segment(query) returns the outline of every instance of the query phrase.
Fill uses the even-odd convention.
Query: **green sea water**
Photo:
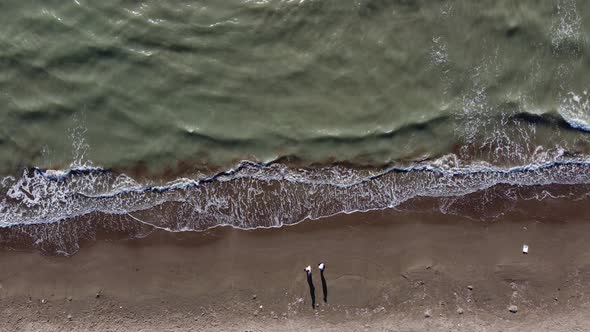
[[[194,1],[91,1],[85,0],[33,2],[8,0],[0,4],[0,173],[4,175],[19,174],[22,167],[64,168],[89,163],[107,168],[130,168],[142,162],[155,175],[182,162],[228,167],[243,159],[266,161],[289,155],[307,163],[347,162],[368,165],[433,159],[455,152],[462,158],[511,165],[526,164],[542,152],[557,148],[585,154],[589,149],[590,108],[586,94],[590,81],[588,38],[590,34],[590,2],[570,0],[540,1],[422,1],[418,0]]]
[[[590,2],[571,0],[472,1],[464,0],[287,0],[59,1],[7,1],[0,5],[0,248],[34,247],[48,253],[73,254],[82,242],[109,234],[117,238],[144,237],[155,229],[170,231],[201,231],[224,225],[244,229],[281,226],[343,213],[401,208],[426,199],[442,212],[487,221],[510,211],[520,201],[553,199],[580,200],[590,193]]]

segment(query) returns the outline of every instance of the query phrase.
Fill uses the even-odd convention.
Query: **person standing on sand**
[[[323,293],[323,297],[324,303],[327,303],[327,297],[328,293],[326,280],[324,276],[325,265],[324,263],[320,263],[318,266],[319,269],[321,274],[322,287]]]
[[[307,266],[305,269],[307,277],[307,281],[310,289],[310,293],[312,302],[312,308],[315,309],[315,288],[313,284],[311,266]]]

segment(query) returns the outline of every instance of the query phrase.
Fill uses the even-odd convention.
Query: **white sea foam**
[[[448,55],[447,46],[441,36],[437,36],[432,38],[432,43],[430,55],[431,55],[431,62],[435,65],[444,65],[448,63]]]
[[[264,165],[244,162],[237,170],[220,174],[214,177],[195,180],[186,179],[159,186],[143,186],[126,176],[98,170],[76,170],[65,173],[36,170],[26,172],[10,186],[0,207],[0,224],[5,227],[9,226],[58,222],[65,219],[83,216],[93,212],[124,215],[137,211],[147,210],[168,202],[176,202],[180,206],[169,215],[159,215],[143,221],[174,230],[182,229],[199,230],[218,225],[230,225],[241,228],[274,227],[295,223],[306,218],[314,219],[339,213],[391,208],[417,196],[436,197],[465,195],[501,183],[513,185],[537,185],[557,183],[590,183],[590,173],[585,171],[589,166],[584,160],[566,160],[558,150],[551,153],[537,151],[537,156],[557,158],[562,161],[532,164],[514,168],[498,168],[485,163],[463,164],[452,154],[428,164],[417,164],[412,167],[362,172],[340,167],[328,167],[312,170],[296,170],[280,164]]]
[[[588,94],[588,91],[583,91],[580,95],[573,92],[567,93],[565,97],[563,97],[560,104],[559,103],[558,111],[567,123],[574,128],[583,130],[590,131],[590,102]]]
[[[76,124],[77,125],[69,130],[70,141],[72,142],[72,161],[69,168],[75,168],[92,167],[92,162],[87,159],[88,152],[90,148],[86,141],[86,136],[87,128],[84,122],[83,114],[80,116],[73,119]]]
[[[557,0],[557,11],[554,17],[551,30],[552,43],[554,47],[559,47],[568,39],[576,41],[579,41],[581,37],[581,33],[582,21],[577,9],[576,0]]]

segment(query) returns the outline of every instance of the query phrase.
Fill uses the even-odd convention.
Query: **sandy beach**
[[[142,239],[118,240],[103,239],[84,245],[78,253],[70,257],[52,256],[29,250],[3,250],[0,254],[0,331],[295,331],[580,331],[590,329],[587,318],[590,313],[590,245],[586,238],[590,231],[584,201],[552,200],[523,202],[501,217],[486,221],[444,214],[428,208],[437,202],[417,201],[395,210],[358,213],[305,222],[290,227],[247,231],[228,228],[219,228],[204,232],[172,233],[157,231]],[[318,300],[322,300],[320,276],[316,265],[324,261],[329,292],[328,303],[312,309],[303,268],[311,263]],[[530,253],[522,253],[522,244],[530,245]]]

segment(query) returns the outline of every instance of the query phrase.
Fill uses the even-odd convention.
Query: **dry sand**
[[[222,228],[200,233],[174,233],[156,232],[143,239],[120,241],[98,241],[84,247],[73,257],[45,256],[37,252],[4,250],[0,252],[0,331],[398,331],[590,331],[590,241],[590,228],[585,207],[589,203],[556,201],[528,203],[492,221],[481,221],[443,214],[420,207],[421,213],[410,210],[360,213],[338,216],[279,229],[247,231]],[[314,279],[319,301],[322,297],[319,272],[316,265],[321,261],[327,264],[326,274],[329,290],[328,304],[321,303],[316,310],[311,308],[304,269],[310,263],[314,268]],[[525,242],[531,247],[527,256],[520,251]],[[509,311],[510,305],[518,307],[516,314]]]

